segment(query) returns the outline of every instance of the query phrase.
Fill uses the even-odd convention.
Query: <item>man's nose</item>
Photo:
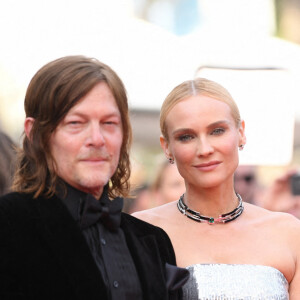
[[[103,134],[103,130],[99,124],[91,124],[88,135],[88,143],[90,146],[99,147],[104,145],[105,143],[104,135]]]

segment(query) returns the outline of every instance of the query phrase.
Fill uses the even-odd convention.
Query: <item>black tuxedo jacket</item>
[[[13,193],[0,197],[0,299],[27,299],[34,300],[83,299],[94,300],[109,299],[106,286],[96,265],[83,235],[61,200],[55,196],[49,199],[41,198],[33,199],[32,195]],[[121,227],[124,232],[129,250],[132,255],[140,280],[143,293],[143,299],[181,299],[181,289],[170,291],[171,287],[167,288],[169,283],[167,266],[176,264],[174,252],[170,241],[164,230],[122,213]]]

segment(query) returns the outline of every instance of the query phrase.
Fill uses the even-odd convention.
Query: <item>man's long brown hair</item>
[[[122,196],[127,196],[129,192],[129,186],[130,168],[129,153],[132,137],[132,132],[128,114],[128,102],[125,88],[122,82],[116,73],[108,66],[95,59],[82,56],[68,56],[56,60],[49,63],[44,66],[35,74],[30,83],[27,90],[24,103],[26,116],[34,118],[33,125],[31,129],[29,139],[24,133],[23,146],[18,155],[18,160],[17,171],[14,178],[13,190],[24,193],[33,193],[35,198],[41,195],[48,197],[52,196],[56,191],[57,186],[60,181],[55,171],[55,162],[51,154],[49,145],[51,135],[70,109],[96,85],[100,82],[105,82],[109,87],[115,99],[121,115],[123,135],[123,140],[121,148],[119,163],[116,171],[112,177],[109,187],[109,197]]]

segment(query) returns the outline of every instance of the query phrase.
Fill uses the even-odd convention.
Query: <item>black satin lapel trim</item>
[[[78,299],[96,299],[107,294],[107,290],[100,273],[94,261],[84,237],[75,221],[73,219],[61,201],[55,196],[50,199],[37,199],[36,202],[37,216],[41,217],[37,230],[39,231],[41,236],[48,244],[52,249],[56,256],[57,260],[65,274],[74,288],[74,292],[78,297]]]
[[[184,268],[180,268],[176,266],[166,263],[166,270],[167,286],[168,290],[172,292],[176,291],[182,287],[188,280],[190,275],[188,270]]]
[[[158,251],[155,237],[151,235],[146,236],[139,238],[132,234],[131,231],[123,228],[127,242],[127,244],[131,254],[137,270],[142,288],[143,294],[143,299],[150,300],[169,299],[164,276],[164,272]]]

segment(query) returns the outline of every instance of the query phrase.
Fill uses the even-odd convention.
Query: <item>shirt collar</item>
[[[99,201],[103,205],[111,207],[111,201],[108,196],[108,183],[104,188],[101,196],[99,200],[98,200],[92,195],[81,191],[73,187],[64,181],[65,188],[58,188],[57,196],[60,198],[67,208],[74,220],[80,224],[82,220],[84,207],[87,197],[90,197],[89,201]],[[113,214],[120,214],[123,204],[123,200],[119,199],[114,199],[113,202],[114,202],[113,206],[117,205],[120,209],[114,209],[116,212]],[[89,216],[93,219],[93,216]]]

